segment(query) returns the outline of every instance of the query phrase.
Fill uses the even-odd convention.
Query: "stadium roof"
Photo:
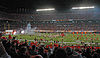
[[[44,8],[50,7],[51,9],[52,7],[55,8],[56,10],[60,10],[69,9],[74,6],[87,5],[91,5],[91,6],[95,5],[99,5],[100,4],[99,0],[0,0],[0,10],[8,12],[16,12],[16,9],[21,8],[33,9]]]

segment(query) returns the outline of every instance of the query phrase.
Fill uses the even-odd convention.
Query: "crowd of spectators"
[[[99,31],[100,27],[99,28],[100,25],[99,21],[91,21],[93,20],[90,21],[86,20],[85,22],[84,20],[82,21],[83,20],[77,21],[79,20],[74,20],[72,21],[34,21],[30,22],[31,26],[31,28],[37,27],[37,30],[80,30],[87,31],[91,31],[95,30],[99,32],[100,30]],[[0,20],[0,29],[1,27],[0,31],[1,29],[3,31],[8,29],[8,27],[11,31],[12,30],[16,29],[14,30],[18,29],[23,28],[21,29],[26,29],[27,25],[29,22],[26,22],[22,21],[24,22],[18,21],[10,21],[4,20]]]
[[[42,13],[40,12],[36,12],[32,14],[15,14],[17,13],[13,14],[13,13],[11,14],[3,12],[0,12],[0,27],[2,31],[7,30],[8,28],[12,30],[13,29],[18,29],[22,28],[25,29],[25,28],[30,21],[32,27],[37,27],[38,30],[86,30],[84,31],[89,30],[95,30],[100,31],[99,29],[100,29],[99,25],[100,26],[99,20],[100,21],[98,18],[99,18],[100,13],[97,13],[93,14],[92,12],[86,11],[80,11],[78,12],[67,12],[69,13],[65,12],[64,13],[62,12],[63,13],[52,12],[54,13],[50,12],[45,12],[47,13],[43,12]],[[62,20],[63,21],[61,21],[58,20]],[[72,22],[70,21],[71,19],[72,21]],[[58,22],[56,21],[60,21],[59,22]],[[64,21],[66,22],[61,22]],[[8,25],[9,23],[9,27]],[[92,21],[93,20],[95,21]],[[43,27],[45,28],[42,28]]]
[[[15,39],[15,37],[12,38],[14,39],[1,39],[2,42],[5,48],[5,49],[9,56],[10,54],[11,58],[100,58],[100,47],[85,46],[80,47],[82,46],[71,46],[61,45],[56,43],[52,44],[48,44],[40,42],[43,40],[38,41],[36,38],[35,40],[31,42],[26,40],[24,41],[20,41]]]

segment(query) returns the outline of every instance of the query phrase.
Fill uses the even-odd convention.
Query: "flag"
[[[77,33],[78,35],[78,32]]]
[[[2,39],[6,39],[6,37],[1,37]]]
[[[83,32],[80,33],[83,34]]]
[[[86,35],[86,32],[85,33]]]
[[[8,38],[11,39],[13,38],[11,36],[10,33]]]
[[[74,35],[74,32],[73,33]]]
[[[62,38],[64,35],[64,33],[61,33]]]

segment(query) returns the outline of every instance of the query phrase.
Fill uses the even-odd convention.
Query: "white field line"
[[[69,43],[79,43],[77,42],[58,42],[61,43],[66,43],[64,44]],[[15,40],[19,40],[22,41],[26,39],[17,39]],[[35,41],[33,40],[27,40],[30,41]],[[40,41],[43,42],[48,42],[46,41]],[[55,42],[53,41],[47,41],[50,42]],[[90,44],[90,43],[84,43],[86,44]],[[95,44],[96,43],[92,43],[91,44]],[[99,42],[98,44],[100,44]]]

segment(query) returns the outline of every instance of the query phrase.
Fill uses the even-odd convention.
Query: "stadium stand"
[[[71,12],[70,13],[64,12],[63,13],[57,13],[57,12],[52,13],[52,12],[47,12],[46,13],[44,12],[42,13],[42,12],[36,12],[32,14],[14,14],[12,13],[12,14],[6,13],[5,14],[1,12],[1,17],[0,17],[1,19],[0,19],[1,21],[0,22],[2,22],[1,25],[1,29],[4,30],[4,28],[8,28],[9,27],[10,29],[16,29],[16,26],[17,26],[17,29],[20,29],[21,28],[25,29],[26,26],[27,26],[27,25],[30,22],[32,24],[32,27],[37,27],[37,30],[84,30],[84,31],[88,31],[88,30],[95,30],[95,31],[100,31],[99,28],[100,28],[100,23],[99,24],[100,20],[98,18],[99,16],[98,15],[100,14],[96,12],[96,13],[95,13],[91,11],[89,12],[89,11],[84,11],[84,12],[78,11],[78,13],[74,13],[74,12],[71,13]],[[4,25],[7,25],[4,27]],[[44,28],[41,28],[41,27],[44,27]],[[5,22],[3,23],[3,21]],[[8,26],[8,24],[10,25]],[[6,27],[6,26],[8,26],[8,27]],[[96,19],[94,20],[94,19]],[[84,12],[85,12],[85,13]],[[92,13],[91,13],[92,12]],[[3,23],[3,24],[2,24]]]

